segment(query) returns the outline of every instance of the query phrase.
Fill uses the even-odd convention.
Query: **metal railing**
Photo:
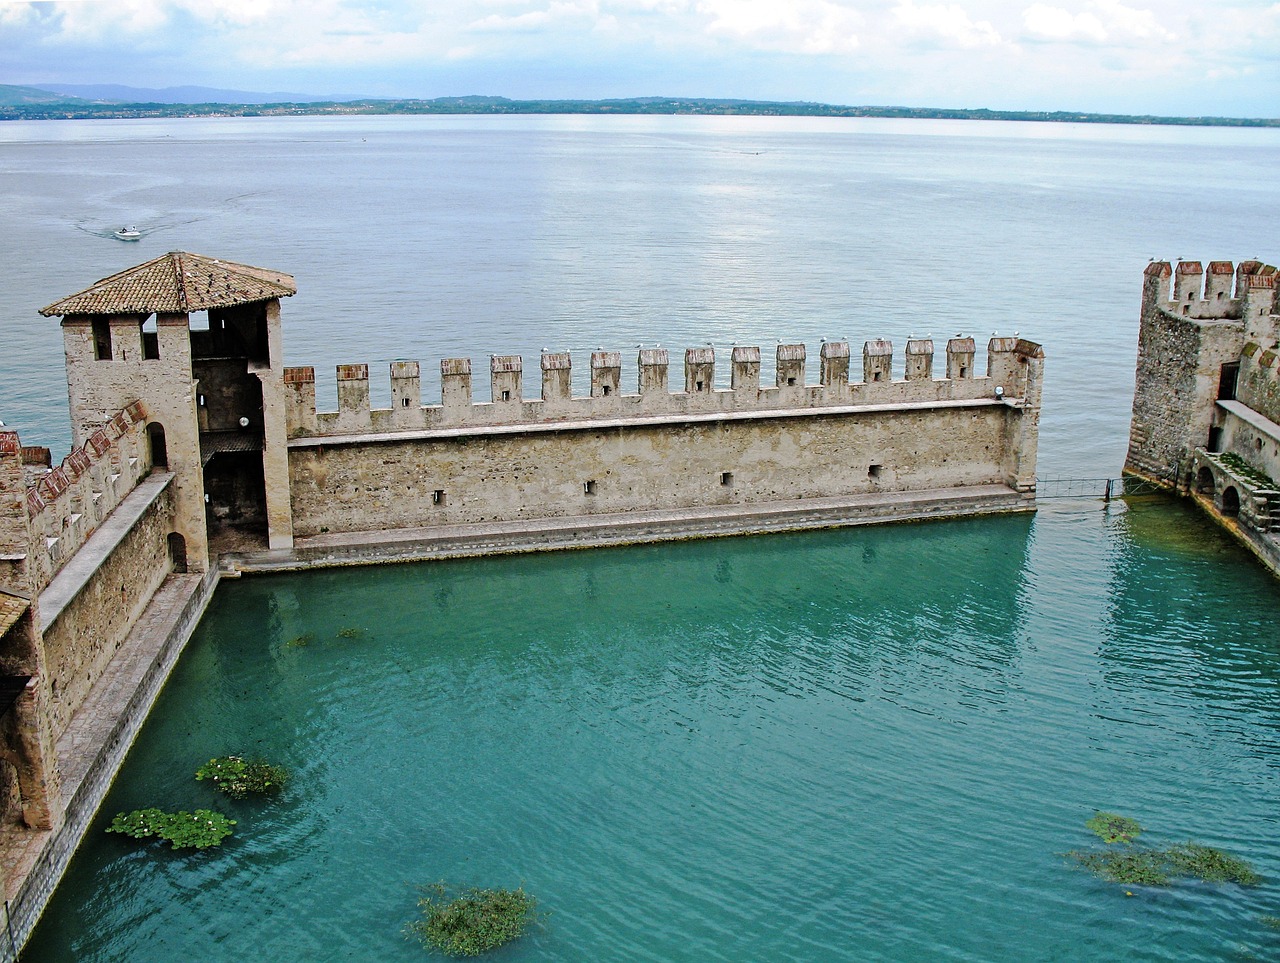
[[[1097,499],[1107,502],[1119,497],[1154,493],[1167,490],[1157,483],[1133,477],[1114,478],[1036,478],[1036,498],[1062,498]]]

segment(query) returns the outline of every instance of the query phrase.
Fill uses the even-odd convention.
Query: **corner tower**
[[[41,315],[62,317],[73,444],[79,447],[116,412],[136,401],[144,403],[152,462],[175,473],[178,532],[185,538],[188,562],[195,571],[208,566],[210,540],[288,548],[293,544],[285,428],[280,299],[297,293],[293,277],[283,273],[182,252],[173,252],[123,271],[40,310]]]

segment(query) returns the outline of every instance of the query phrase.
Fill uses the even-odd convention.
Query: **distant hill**
[[[429,99],[324,99],[289,93],[255,93],[196,87],[180,87],[153,90],[112,85],[62,85],[42,88],[0,86],[0,120],[363,115],[532,114],[782,116],[968,120],[1180,126],[1280,127],[1280,118],[1191,117],[1111,114],[1070,111],[1027,111],[962,108],[836,105],[813,102],[777,102],[728,99],[649,97],[603,100],[515,100],[497,96],[463,96]]]
[[[266,93],[192,86],[179,86],[156,89],[134,87],[115,84],[50,84],[26,89],[31,89],[92,100],[103,100],[126,103],[184,104],[189,105],[214,103],[243,105],[251,104],[337,102],[359,98],[312,95],[288,92]]]
[[[16,86],[0,85],[0,106],[35,105],[56,103],[81,102],[79,98],[57,93],[41,88],[26,86]]]

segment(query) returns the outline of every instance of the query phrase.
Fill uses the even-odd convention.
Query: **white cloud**
[[[808,54],[832,54],[849,53],[859,46],[858,32],[863,18],[857,10],[829,0],[793,0],[787,4],[774,0],[703,0],[696,5],[697,12],[708,18],[705,30],[711,36],[740,42],[749,48]]]
[[[911,0],[902,0],[891,10],[896,22],[910,34],[933,37],[965,48],[995,45],[1002,42],[1001,35],[989,20],[973,20],[963,8],[955,4],[917,4]]]
[[[1127,6],[1115,0],[1092,0],[1077,12],[1037,2],[1024,10],[1023,19],[1027,33],[1034,39],[1071,42],[1080,41],[1099,44],[1131,42],[1135,40],[1167,42],[1176,39],[1176,35],[1165,27],[1153,11]]]

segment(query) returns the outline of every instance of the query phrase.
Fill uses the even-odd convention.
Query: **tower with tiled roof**
[[[280,299],[296,293],[294,279],[286,273],[175,251],[116,274],[41,309],[41,315],[62,317],[73,441],[80,446],[116,412],[138,400],[146,410],[153,462],[176,473],[178,532],[185,540],[187,564],[200,571],[209,563],[209,534],[261,538],[273,549],[292,545],[286,440],[284,433]]]

